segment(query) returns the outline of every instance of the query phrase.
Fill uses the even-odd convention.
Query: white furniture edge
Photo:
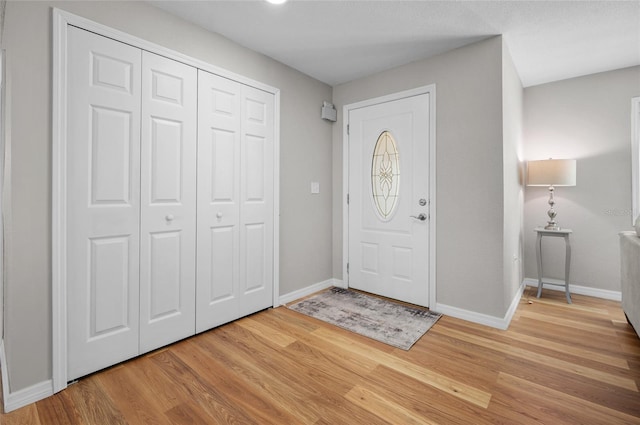
[[[602,289],[579,285],[570,284],[569,289],[572,294],[576,294],[595,297],[598,298],[616,301],[621,301],[621,291],[615,291]],[[545,286],[543,290],[552,290],[564,292],[563,280],[545,278],[545,280],[563,286]],[[526,278],[525,277],[524,282],[527,286],[532,286],[537,288],[538,284],[538,279]],[[544,298],[544,292],[542,296]]]
[[[67,387],[66,286],[66,211],[65,206],[66,170],[66,134],[67,28],[71,25],[105,36],[212,73],[273,94],[275,99],[274,124],[274,236],[273,287],[272,304],[277,305],[279,290],[279,221],[280,213],[279,192],[280,176],[279,172],[280,136],[280,90],[275,88],[145,40],[62,10],[54,8],[53,13],[52,126],[52,371],[53,393],[60,391]]]
[[[640,97],[635,97],[631,99],[631,125],[632,173],[632,226],[634,223],[636,218],[640,213]]]
[[[640,304],[639,300],[640,296],[637,285],[640,278],[637,267],[638,243],[638,238],[635,231],[623,231],[619,233],[619,240],[621,263],[621,277],[620,281],[621,287],[621,306],[626,318],[627,323],[629,323],[637,335],[640,337],[640,312],[639,308]]]
[[[429,94],[429,117],[430,123],[429,134],[429,191],[430,205],[429,212],[430,216],[429,223],[429,280],[428,284],[429,294],[429,307],[436,305],[436,185],[436,84],[428,85],[362,101],[343,106],[343,218],[343,285],[348,288],[348,276],[347,267],[349,251],[349,206],[347,202],[347,195],[349,191],[349,136],[348,132],[349,112],[355,109],[423,94]]]

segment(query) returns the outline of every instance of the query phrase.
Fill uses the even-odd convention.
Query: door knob
[[[224,216],[223,215],[222,212],[218,212],[216,215],[217,218],[220,219]]]
[[[165,219],[170,222],[170,221],[174,220],[174,216],[173,214],[170,214],[166,215]]]
[[[422,213],[417,216],[411,216],[409,217],[417,219],[421,221],[425,221],[427,218],[426,214]]]

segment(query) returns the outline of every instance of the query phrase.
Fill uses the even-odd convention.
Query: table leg
[[[541,243],[542,237],[541,233],[538,233],[536,241],[536,255],[537,263],[538,281],[538,285],[537,298],[541,297],[542,288],[543,284],[542,281],[543,273],[542,262]]]
[[[566,246],[565,269],[565,290],[567,301],[570,305],[572,302],[571,297],[569,289],[569,276],[570,270],[571,252],[571,248],[568,234],[564,237]]]

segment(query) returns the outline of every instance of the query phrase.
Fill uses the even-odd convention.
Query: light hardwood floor
[[[640,424],[640,340],[626,322],[619,303],[575,295],[573,305],[567,305],[562,292],[546,291],[539,301],[528,288],[508,331],[501,331],[445,316],[408,351],[403,351],[348,332],[281,307],[262,312],[84,378],[61,393],[8,414],[0,415],[0,424],[279,424],[475,424]]]

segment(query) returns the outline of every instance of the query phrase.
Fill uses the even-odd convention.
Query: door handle
[[[409,217],[417,219],[421,221],[425,221],[427,218],[426,214],[422,213],[417,216],[411,216]]]

